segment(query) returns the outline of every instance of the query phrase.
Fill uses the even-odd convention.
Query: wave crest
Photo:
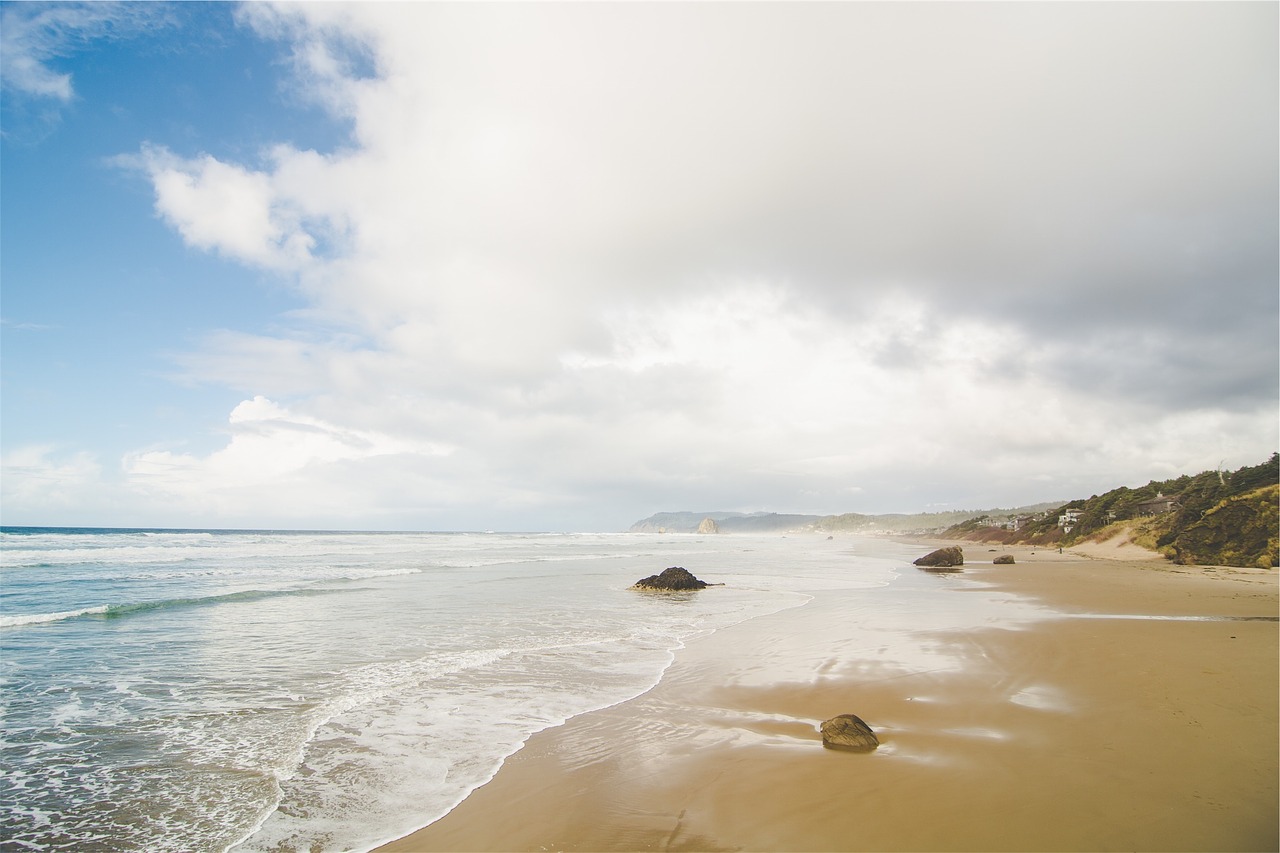
[[[302,595],[320,595],[340,592],[332,589],[294,589],[290,590],[250,590],[199,597],[188,597],[112,605],[100,605],[73,610],[45,613],[0,615],[0,628],[18,627],[45,624],[83,617],[96,616],[108,619],[119,618],[139,613],[170,608],[200,606],[215,604],[254,601],[281,596]]]

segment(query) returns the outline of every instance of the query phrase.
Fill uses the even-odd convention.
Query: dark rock
[[[821,730],[824,748],[860,752],[867,752],[877,749],[879,741],[875,733],[862,719],[852,714],[841,714],[822,723]]]
[[[993,564],[998,565],[1010,565],[1015,564],[1015,560],[1013,556],[1009,554],[1004,554],[993,559]]]
[[[639,589],[679,591],[701,589],[706,587],[710,584],[696,578],[693,574],[681,567],[669,567],[660,574],[641,579],[632,588]]]
[[[949,546],[934,551],[914,561],[914,565],[929,570],[939,571],[956,570],[964,564],[963,551],[959,546]]]

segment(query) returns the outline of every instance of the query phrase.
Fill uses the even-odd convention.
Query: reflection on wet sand
[[[945,579],[902,576],[919,594],[913,609],[891,590],[851,590],[691,642],[655,690],[630,702],[580,717],[536,737],[491,782],[444,819],[389,850],[1050,850],[1273,850],[1277,848],[1277,579],[1274,572],[1166,572],[1150,564],[1021,555],[1016,566],[979,566]],[[871,724],[882,744],[873,754],[851,754],[822,749],[817,723],[840,713],[855,713]]]

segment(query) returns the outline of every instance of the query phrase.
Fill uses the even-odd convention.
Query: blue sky
[[[1277,8],[1272,4],[110,4],[5,3],[0,214],[4,524],[611,530],[657,510],[899,511],[1000,506],[1079,496],[1222,465],[1257,464],[1277,448]]]

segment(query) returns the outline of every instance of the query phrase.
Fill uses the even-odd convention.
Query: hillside
[[[910,514],[846,514],[825,516],[771,513],[705,512],[660,512],[632,524],[630,532],[697,533],[704,519],[712,519],[719,533],[775,533],[798,532],[872,534],[929,534],[980,542],[1067,546],[1086,541],[1102,541],[1126,529],[1134,543],[1160,552],[1179,564],[1279,567],[1277,527],[1280,523],[1280,454],[1273,454],[1269,461],[1232,472],[1207,471],[1132,488],[1122,486],[1107,493],[1064,503],[1047,503],[1012,509]]]
[[[820,520],[822,516],[771,513],[705,512],[675,512],[660,512],[636,522],[630,527],[629,532],[655,533],[697,533],[702,520],[709,518],[716,522],[721,533],[762,533],[787,532],[804,528]]]
[[[1057,507],[1055,502],[1011,510],[968,510],[939,513],[899,514],[865,514],[851,513],[827,516],[771,513],[701,512],[660,512],[634,523],[628,531],[636,533],[696,533],[704,518],[714,520],[720,533],[775,533],[798,532],[871,534],[922,534],[937,533],[951,526],[979,516],[988,517],[998,514],[1027,514]]]
[[[812,529],[817,532],[836,532],[870,534],[884,533],[899,534],[932,534],[977,517],[992,517],[1029,515],[1053,508],[1056,504],[1047,503],[1012,509],[965,510],[930,513],[904,514],[861,514],[853,513],[823,517],[813,524]]]
[[[1020,519],[989,516],[972,518],[945,530],[944,537],[986,542],[1067,545],[1106,538],[1127,527],[1134,542],[1158,551],[1179,564],[1246,566],[1266,568],[1278,566],[1277,527],[1280,490],[1280,455],[1274,454],[1268,462],[1231,472],[1209,471],[1164,481],[1153,481],[1139,488],[1120,487],[1101,495],[1071,501],[1050,512]]]

